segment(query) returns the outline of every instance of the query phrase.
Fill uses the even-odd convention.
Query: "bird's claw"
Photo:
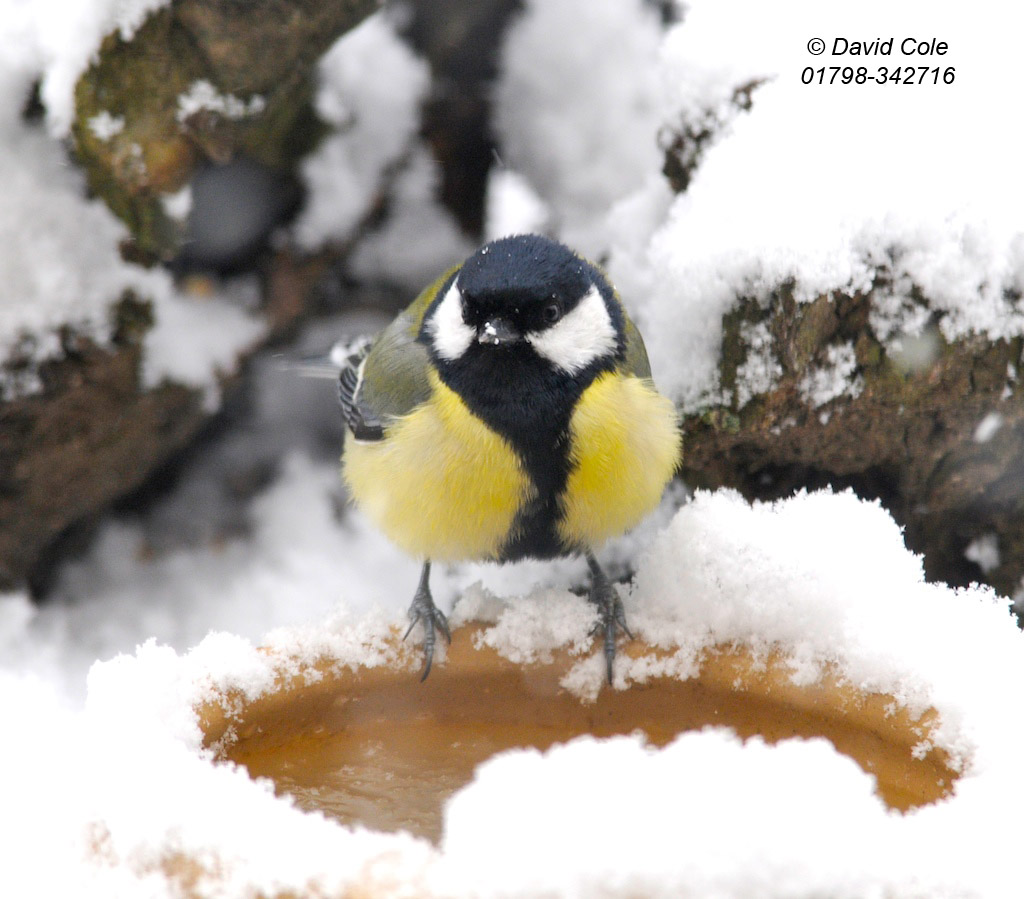
[[[620,600],[616,597],[608,606],[597,601],[598,609],[598,620],[591,629],[590,633],[592,637],[603,637],[607,679],[609,684],[613,684],[613,664],[616,653],[617,634],[620,629],[629,639],[633,639],[633,635],[626,623],[623,606]]]
[[[451,640],[450,628],[446,616],[435,606],[429,593],[418,592],[412,602],[409,609],[410,625],[402,639],[407,639],[417,623],[422,622],[424,629],[424,667],[420,680],[425,681],[431,670],[438,629],[450,646]]]
[[[591,564],[593,581],[588,599],[597,606],[598,619],[590,630],[590,637],[603,637],[607,679],[609,684],[613,684],[613,664],[616,653],[617,634],[620,629],[630,640],[634,637],[626,622],[623,605],[615,588],[595,563]]]
[[[605,632],[608,627],[618,627],[630,640],[635,639],[626,622],[623,605],[617,597],[613,602],[613,610],[609,615],[604,608],[599,605],[599,620],[591,627],[590,636],[597,636]]]

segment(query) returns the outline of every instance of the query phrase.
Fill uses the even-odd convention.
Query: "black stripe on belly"
[[[519,512],[509,538],[499,553],[499,561],[512,561],[529,557],[545,559],[576,552],[584,547],[568,546],[559,538],[557,526],[562,514],[561,500],[571,468],[569,456],[569,423],[577,400],[598,373],[612,367],[612,361],[601,362],[572,377],[554,368],[539,358],[530,347],[520,344],[505,348],[485,347],[473,344],[463,357],[453,362],[439,361],[438,370],[443,381],[461,397],[471,411],[510,443],[520,457],[536,489],[536,497]]]

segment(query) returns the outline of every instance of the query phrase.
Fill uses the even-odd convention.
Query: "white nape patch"
[[[463,320],[462,298],[456,282],[451,287],[436,308],[428,325],[434,348],[441,357],[449,361],[453,361],[461,357],[468,349],[476,338],[476,331]]]
[[[550,328],[528,333],[526,337],[537,353],[571,375],[579,372],[596,359],[613,353],[616,345],[617,335],[604,300],[596,286],[593,286],[572,310]]]

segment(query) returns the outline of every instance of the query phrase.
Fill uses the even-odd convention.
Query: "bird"
[[[376,337],[361,344],[343,360],[337,387],[345,425],[341,473],[351,499],[393,543],[423,564],[410,609],[406,640],[418,623],[423,627],[423,681],[430,675],[438,633],[451,643],[448,619],[434,603],[430,588],[431,564],[486,560],[500,563],[583,555],[591,573],[588,595],[598,615],[591,635],[603,639],[606,674],[611,685],[618,632],[632,639],[619,594],[595,556],[603,542],[632,528],[657,505],[681,458],[681,433],[675,405],[655,388],[644,342],[603,269],[560,242],[539,234],[517,234],[491,241],[436,279]]]

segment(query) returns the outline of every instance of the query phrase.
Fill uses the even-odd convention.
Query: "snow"
[[[798,387],[805,401],[815,409],[841,396],[857,397],[863,388],[863,379],[855,374],[857,365],[854,345],[850,342],[828,346],[826,353],[827,364],[809,371]]]
[[[351,273],[362,280],[382,282],[410,292],[410,299],[448,267],[463,260],[475,249],[437,199],[438,165],[418,136],[419,111],[429,88],[429,68],[398,36],[391,18],[384,12],[373,15],[338,40],[320,62],[317,113],[335,129],[303,163],[301,171],[310,196],[293,229],[296,242],[307,250],[351,240],[381,203],[386,200],[386,219],[360,238],[349,264]]]
[[[747,323],[741,326],[741,336],[747,348],[747,356],[737,370],[737,379],[736,402],[739,409],[745,406],[754,396],[772,389],[783,372],[781,364],[772,351],[772,337],[767,323],[763,322],[754,325]]]
[[[995,411],[991,411],[984,416],[978,423],[975,428],[973,435],[974,442],[981,444],[989,442],[1001,429],[1005,421],[1004,416],[1000,413]]]
[[[168,4],[168,0],[1,0],[0,5],[0,45],[5,49],[5,67],[30,71],[32,76],[41,75],[41,98],[47,111],[47,120],[52,134],[62,137],[68,135],[74,114],[74,87],[77,80],[95,58],[104,36],[116,31],[126,40],[131,37],[150,13]]]
[[[491,173],[488,182],[486,204],[487,216],[484,228],[486,242],[510,235],[544,232],[550,215],[548,207],[526,178],[518,172],[508,169],[499,168]]]
[[[655,137],[660,122],[656,88],[657,74],[650,61],[659,53],[660,29],[654,9],[642,0],[558,0],[523,4],[527,11],[509,30],[502,56],[503,75],[496,87],[496,128],[503,164],[527,177],[534,190],[549,205],[561,238],[589,256],[603,249],[595,226],[611,204],[641,186],[647,173],[661,167]]]
[[[207,111],[214,112],[228,119],[236,120],[259,114],[265,109],[266,101],[261,95],[254,95],[245,101],[232,94],[221,94],[212,83],[202,78],[194,82],[187,91],[178,97],[176,118],[179,123],[183,123],[190,117],[200,112]]]
[[[155,304],[155,324],[146,335],[142,369],[144,387],[154,387],[165,380],[203,388],[205,405],[208,411],[214,411],[219,403],[218,375],[230,373],[236,369],[240,355],[257,344],[266,333],[267,325],[251,309],[256,296],[256,284],[249,279],[224,284],[212,297],[191,297],[168,289],[162,302]]]
[[[391,188],[388,218],[380,228],[367,234],[355,248],[350,265],[353,274],[370,282],[384,283],[403,289],[411,300],[424,287],[453,265],[461,262],[476,250],[476,245],[460,232],[451,214],[441,206],[436,198],[439,173],[437,164],[425,147],[417,145],[411,152],[406,165],[396,176]]]
[[[176,856],[196,859],[206,883],[221,895],[241,895],[261,887],[268,893],[292,883],[297,893],[319,880],[325,889],[341,892],[337,882],[354,879],[376,850],[409,860],[427,851],[408,838],[348,833],[320,816],[300,814],[286,802],[276,800],[267,783],[253,783],[242,769],[211,765],[199,749],[199,731],[186,699],[196,697],[206,676],[219,665],[237,663],[244,654],[225,640],[212,639],[205,655],[197,651],[190,663],[177,658],[172,651],[151,644],[140,648],[136,659],[115,659],[90,674],[90,701],[82,713],[69,713],[42,689],[14,690],[15,703],[4,706],[36,735],[37,741],[20,741],[11,760],[37,776],[10,783],[4,819],[19,826],[5,845],[16,847],[5,864],[4,880],[18,895],[174,896],[159,867]],[[41,794],[60,801],[60,815],[53,815],[50,802],[39,803]],[[319,871],[317,859],[335,858],[328,870]],[[298,845],[283,853],[279,848],[295,839]]]
[[[964,554],[967,559],[974,562],[981,568],[982,572],[986,574],[998,568],[1001,562],[998,537],[995,533],[988,533],[980,536],[971,541],[964,550]]]
[[[938,360],[943,346],[942,336],[934,325],[924,323],[929,313],[926,309],[919,308],[913,315],[916,320],[912,326],[904,326],[915,333],[905,333],[890,340],[887,346],[887,354],[900,371],[906,374],[916,374],[925,372]],[[872,319],[872,326],[878,335],[885,339],[889,323],[880,328],[877,319]],[[1013,376],[1008,374],[1008,382],[1012,382]],[[1008,398],[1008,392],[1002,398]]]
[[[182,223],[186,223],[193,206],[193,194],[191,185],[187,184],[173,194],[164,194],[161,199],[164,210],[170,217]]]
[[[448,809],[443,848],[456,879],[456,895],[494,895],[498,883],[508,895],[569,895],[722,896],[791,895],[865,896],[882,881],[897,889],[912,874],[898,863],[878,865],[897,826],[873,791],[872,779],[823,740],[790,740],[771,747],[754,738],[745,744],[725,730],[685,734],[660,751],[647,747],[638,738],[581,739],[543,754],[532,750],[504,754],[481,765],[472,785],[455,796]],[[608,797],[626,785],[641,807],[626,813],[622,802]],[[837,807],[850,816],[842,839],[823,822],[833,821]],[[562,815],[536,815],[537,808],[572,809],[573,827],[566,828]],[[486,841],[479,838],[479,820],[494,820]],[[536,822],[530,828],[520,828],[525,816]],[[736,815],[736,801],[743,801],[743,814]],[[501,816],[486,815],[493,808],[502,808]]]
[[[301,169],[310,197],[296,225],[295,236],[301,246],[312,249],[327,241],[348,240],[379,198],[390,170],[411,147],[416,136],[419,108],[429,84],[428,66],[399,39],[389,18],[378,12],[338,39],[319,62],[319,85],[315,102],[318,115],[335,129],[304,162]]]
[[[87,120],[87,125],[93,133],[99,140],[107,141],[123,131],[126,123],[123,116],[114,116],[105,110]]]
[[[737,494],[723,491],[714,494],[698,493],[653,544],[636,577],[632,595],[643,609],[632,616],[633,625],[651,642],[680,647],[683,666],[711,644],[737,642],[747,646],[787,646],[795,683],[813,681],[825,660],[838,665],[852,683],[863,689],[890,692],[912,710],[932,704],[944,719],[938,737],[954,755],[970,756],[963,715],[980,715],[978,727],[998,729],[998,702],[983,699],[992,665],[1021,663],[1022,638],[1008,612],[1008,602],[982,586],[962,592],[925,581],[920,558],[904,549],[899,528],[880,504],[861,501],[850,492],[801,494],[780,503],[749,506]],[[948,647],[954,639],[957,646],[984,646],[995,655],[975,672],[961,659],[950,660]],[[976,690],[978,702],[969,712],[958,706],[966,690]],[[688,598],[683,605],[674,600],[679,594]],[[623,666],[622,677],[630,679],[628,666]],[[685,554],[671,549],[686,546]]]

